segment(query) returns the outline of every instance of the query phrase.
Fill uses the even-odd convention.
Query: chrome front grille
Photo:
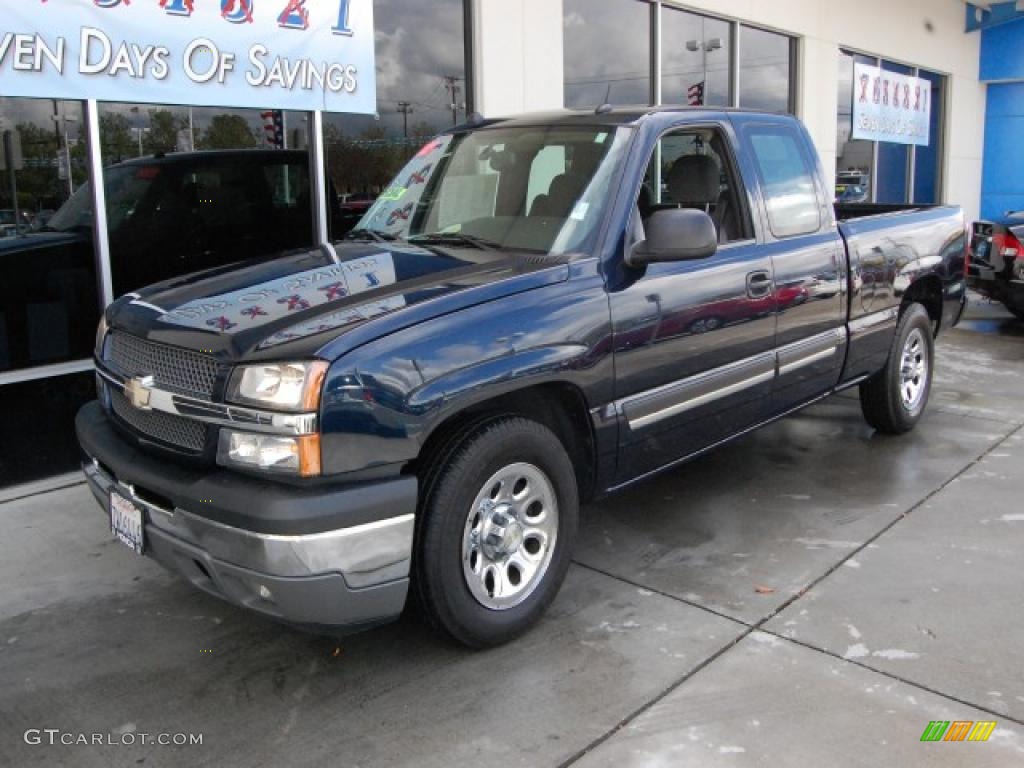
[[[127,377],[152,375],[157,388],[204,399],[212,399],[219,366],[215,359],[208,355],[152,342],[122,332],[112,331],[105,352],[105,360],[121,374]]]
[[[204,448],[206,436],[206,428],[204,423],[158,411],[136,409],[119,390],[113,387],[108,387],[110,394],[112,411],[121,419],[139,433],[191,451],[201,452]]]

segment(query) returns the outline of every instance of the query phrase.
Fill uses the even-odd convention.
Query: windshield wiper
[[[390,233],[368,228],[360,228],[349,231],[343,238],[345,240],[371,240],[377,242],[386,242],[398,240],[398,236]]]
[[[408,242],[418,244],[426,243],[444,245],[464,245],[477,248],[481,250],[495,250],[503,248],[501,244],[487,239],[467,234],[454,232],[450,233],[438,232],[419,235],[409,238]]]

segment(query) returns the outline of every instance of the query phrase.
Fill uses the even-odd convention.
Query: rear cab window
[[[795,129],[784,125],[753,124],[745,127],[744,132],[760,181],[770,230],[777,239],[819,232],[822,224],[821,210],[816,187],[814,166],[807,154],[802,138]]]

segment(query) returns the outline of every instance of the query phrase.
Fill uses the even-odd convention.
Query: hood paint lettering
[[[256,322],[265,323],[293,313],[396,282],[396,272],[392,254],[379,253],[329,266],[319,267],[251,286],[215,297],[205,298],[183,304],[157,318],[160,322],[196,329],[213,328],[223,333],[237,333]],[[326,318],[320,318],[309,325],[317,325],[326,322]],[[271,340],[287,332],[280,332],[266,341],[271,346]]]

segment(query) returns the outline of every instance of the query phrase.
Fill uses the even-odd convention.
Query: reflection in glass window
[[[466,120],[468,99],[465,60],[464,13],[462,0],[374,0],[374,11],[377,70],[378,116],[325,114],[325,135],[328,177],[336,199],[336,215],[332,217],[331,236],[339,239],[357,223],[403,165],[434,135]]]
[[[744,108],[778,112],[793,112],[791,75],[792,39],[780,34],[741,25],[739,50],[740,82],[739,105]]]
[[[103,162],[108,165],[134,158],[162,153],[214,150],[267,148],[280,149],[304,148],[307,142],[307,118],[303,112],[245,109],[114,103],[102,103],[100,107],[100,133]]]
[[[44,366],[86,361],[91,357],[100,304],[91,226],[54,229],[55,212],[89,179],[82,103],[47,99],[0,98],[0,125],[20,135],[22,169],[0,173],[0,372],[27,377],[43,376]],[[29,482],[53,474],[78,469],[79,452],[73,425],[76,410],[95,397],[94,373],[88,372],[0,385],[0,486]],[[11,194],[12,175],[17,187],[17,206]]]
[[[0,117],[5,126],[20,136],[23,163],[20,169],[0,172],[0,297],[0,371],[9,371],[90,358],[100,303],[90,223],[57,229],[53,224],[70,193],[87,181],[86,143],[84,137],[84,111],[80,103],[49,100],[1,98]],[[17,187],[17,205],[11,195],[12,175]]]
[[[664,6],[662,16],[662,104],[701,106],[726,106],[730,104],[730,26],[727,22]]]
[[[564,38],[564,88],[565,106],[569,108],[594,107],[607,103],[618,105],[649,105],[651,94],[650,65],[650,23],[651,5],[637,0],[564,0],[563,10]]]
[[[754,127],[747,132],[762,182],[770,228],[775,237],[784,237],[815,232],[820,228],[820,217],[812,169],[795,133],[790,129]]]
[[[841,52],[839,63],[837,133],[837,150],[835,200],[842,203],[863,203],[871,201],[873,192],[871,185],[875,142],[852,139],[852,115],[854,92],[853,76],[855,63],[877,65],[877,60],[868,57]]]
[[[158,281],[243,260],[271,257],[286,249],[313,245],[313,219],[306,146],[308,130],[305,116],[298,112],[119,104],[102,104],[100,111],[100,138],[105,164],[105,183],[114,297]],[[92,226],[91,195],[86,187],[54,219],[56,227]]]

